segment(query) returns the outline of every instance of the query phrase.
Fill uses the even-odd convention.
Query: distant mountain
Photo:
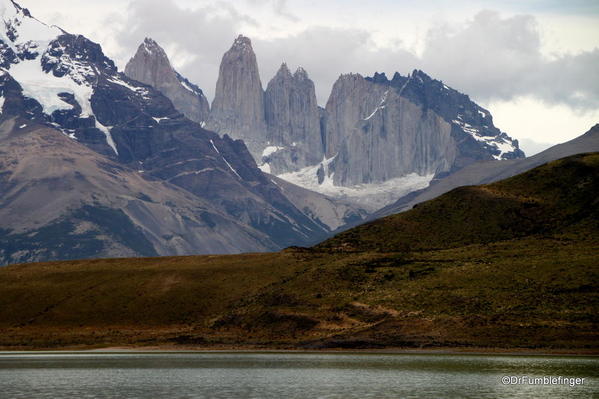
[[[370,79],[356,74],[342,75],[335,84],[327,104],[326,157],[334,159],[329,168],[329,174],[335,184],[343,186],[379,182],[415,173],[421,176],[447,174],[477,160],[522,158],[525,154],[518,149],[518,143],[494,127],[490,113],[473,102],[466,96],[431,78],[420,70],[414,70],[411,75],[404,77],[396,73],[391,81],[383,74],[376,74]]]
[[[260,80],[256,57],[248,38],[239,36],[222,60],[209,125],[214,131],[244,140],[260,168],[302,187],[361,204],[372,202],[370,209],[377,209],[414,190],[425,187],[433,177],[446,175],[479,160],[499,160],[523,158],[525,154],[518,148],[518,142],[494,126],[490,112],[476,104],[467,96],[417,70],[404,77],[397,72],[390,81],[383,73],[365,78],[358,74],[342,74],[334,85],[325,110],[317,106],[314,85],[302,67],[292,74],[284,62],[264,92]]]
[[[296,208],[274,183],[259,170],[243,142],[208,131],[179,112],[165,95],[151,86],[132,79],[117,70],[113,62],[103,54],[101,47],[82,36],[74,35],[36,20],[29,11],[9,0],[1,0],[0,15],[5,25],[0,31],[0,66],[2,70],[0,89],[2,110],[0,124],[18,118],[25,125],[35,124],[58,130],[67,137],[149,180],[157,179],[183,189],[229,221],[233,218],[242,226],[257,230],[266,239],[250,247],[246,239],[231,233],[220,247],[227,252],[271,249],[300,244],[306,245],[324,238],[329,232],[328,228]],[[190,245],[183,245],[185,253],[203,252],[209,247],[189,238]],[[2,224],[5,236],[25,229],[16,217],[11,224]],[[9,177],[13,171],[6,165],[0,172]],[[182,248],[172,252],[166,250],[157,253],[184,253]],[[221,239],[206,235],[206,243]],[[183,218],[179,222],[184,225],[194,221]],[[148,42],[148,50],[159,51]],[[69,160],[64,162],[63,168],[70,168]],[[192,227],[183,225],[181,232]],[[0,191],[0,196],[6,195],[8,191]],[[163,235],[167,241],[171,233]],[[95,251],[85,256],[95,256]]]
[[[222,135],[227,134],[234,138],[243,140],[256,161],[260,161],[258,155],[264,147],[267,128],[265,119],[264,102],[264,94],[261,83],[255,54],[252,48],[250,39],[241,35],[234,42],[232,46],[224,55],[221,62],[215,93],[207,128],[217,132]]]
[[[145,178],[143,174],[108,159],[56,130],[20,116],[11,116],[0,124],[0,244],[0,265],[14,263],[85,258],[147,256],[202,253],[230,253],[273,250],[279,247],[265,234],[224,213],[209,202],[163,180]],[[4,109],[15,106],[13,97],[9,97],[4,104]]]
[[[548,162],[576,154],[587,152],[599,151],[599,123],[584,134],[568,142],[554,146],[529,158],[508,160],[500,162],[486,161],[474,163],[448,176],[433,181],[428,188],[414,192],[400,199],[394,203],[378,211],[369,217],[370,220],[397,213],[410,209],[417,204],[437,197],[457,187],[490,183],[522,173]]]
[[[310,80],[306,71],[300,67],[292,74],[286,64],[282,64],[276,75],[269,82],[265,92],[265,114],[267,126],[266,142],[267,146],[261,153],[261,158],[257,161],[262,165],[262,169],[274,174],[281,174],[319,163],[324,157],[324,145],[321,135],[321,125],[322,113],[317,103],[314,83]]]
[[[199,123],[205,123],[209,115],[209,106],[208,101],[200,88],[195,85],[174,70],[164,50],[153,39],[147,38],[139,46],[135,56],[126,64],[125,75],[132,79],[152,86],[168,97],[176,108],[192,121]]]

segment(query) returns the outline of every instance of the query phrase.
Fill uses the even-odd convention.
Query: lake
[[[259,399],[278,398],[461,398],[589,398],[599,396],[599,358],[560,356],[417,354],[266,353],[174,352],[147,353],[125,352],[114,353],[100,352],[0,352],[0,398],[170,398],[255,398]],[[503,376],[552,377],[584,378],[584,383],[577,385],[507,385],[501,382]]]

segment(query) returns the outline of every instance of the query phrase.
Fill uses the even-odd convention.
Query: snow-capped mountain
[[[468,164],[479,160],[520,158],[524,156],[517,142],[495,127],[490,113],[470,100],[467,96],[430,77],[421,71],[416,70],[406,77],[396,73],[390,81],[383,73],[365,78],[358,74],[342,75],[334,85],[326,107],[327,114],[326,133],[326,159],[333,159],[329,168],[329,174],[336,186],[347,186],[383,182],[415,173],[420,176],[437,176],[450,173]]]
[[[47,25],[33,17],[30,12],[11,0],[0,0],[0,15],[5,27],[0,29],[0,64],[2,74],[0,88],[2,111],[0,121],[9,136],[44,128],[56,129],[71,140],[90,149],[112,161],[108,169],[133,171],[148,181],[157,180],[183,189],[227,218],[256,231],[272,244],[256,246],[256,250],[279,248],[291,245],[305,245],[325,237],[330,229],[318,219],[299,210],[270,178],[259,170],[243,142],[208,131],[179,112],[165,95],[153,87],[134,80],[119,72],[113,61],[104,55],[100,46],[82,36],[70,34],[59,28]],[[164,234],[163,241],[187,241],[183,246],[162,246],[158,254],[173,254],[201,252],[201,247],[185,236],[186,227],[178,233]],[[223,247],[228,252],[235,252],[236,242],[249,242],[232,233]],[[0,197],[9,191],[11,170],[0,171],[4,179],[0,187]],[[15,230],[27,235],[19,225],[1,226],[7,243]],[[73,210],[65,206],[56,210],[55,219],[59,219]],[[193,218],[179,217],[181,226],[196,223]],[[141,192],[131,196],[151,199],[152,195]],[[61,168],[68,169],[73,165],[66,157]],[[218,224],[218,218],[208,218],[208,225]],[[152,218],[150,214],[136,216]],[[0,207],[11,205],[5,201]],[[93,179],[83,174],[82,179]]]
[[[390,81],[383,73],[366,78],[358,74],[342,74],[334,85],[325,109],[316,104],[314,85],[302,67],[292,75],[285,62],[263,91],[255,56],[249,38],[239,36],[222,60],[209,126],[221,134],[226,133],[247,143],[254,158],[261,169],[297,185],[328,195],[353,201],[371,210],[381,207],[412,191],[426,187],[433,178],[451,173],[473,162],[481,160],[501,160],[524,157],[517,142],[494,126],[490,112],[477,105],[467,96],[417,70],[406,76],[396,73]]]

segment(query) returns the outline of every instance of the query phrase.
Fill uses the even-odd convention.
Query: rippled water
[[[0,353],[0,398],[227,398],[378,398],[590,398],[599,396],[599,359],[586,357],[417,354],[350,354],[240,353]],[[585,378],[584,384],[572,387],[567,385],[504,385],[501,381],[502,376],[556,376]]]

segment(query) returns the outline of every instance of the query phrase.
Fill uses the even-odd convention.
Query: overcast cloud
[[[502,17],[499,12],[483,10],[458,27],[446,24],[430,28],[424,40],[422,55],[418,55],[404,47],[382,48],[377,45],[370,32],[362,29],[319,26],[310,26],[298,33],[275,39],[253,38],[264,87],[284,60],[292,67],[303,66],[315,82],[320,104],[325,103],[333,83],[341,73],[356,72],[369,75],[377,71],[408,73],[414,68],[418,68],[483,102],[512,99],[519,96],[532,96],[549,103],[563,103],[579,110],[596,110],[599,106],[599,49],[576,54],[566,54],[551,58],[541,52],[541,39],[535,18],[529,15]],[[182,73],[202,87],[212,97],[220,59],[238,33],[263,23],[237,10],[230,2],[217,2],[190,11],[170,0],[133,0],[121,34],[123,48],[133,50],[145,36],[150,36],[165,47]],[[285,1],[247,0],[257,4],[271,3],[275,12],[287,18],[295,19]]]
[[[417,68],[467,94],[482,105],[490,108],[499,127],[518,137],[528,137],[540,142],[557,142],[581,134],[599,119],[599,3],[593,0],[486,1],[484,5],[490,9],[480,9],[481,2],[466,0],[439,0],[421,3],[408,0],[375,0],[368,2],[353,0],[238,0],[97,0],[20,0],[40,19],[56,24],[74,33],[82,33],[99,42],[122,70],[144,37],[151,37],[164,47],[176,68],[205,91],[212,99],[221,57],[239,33],[247,34],[252,40],[257,56],[264,88],[284,60],[292,68],[303,66],[315,82],[319,103],[324,106],[334,82],[341,73],[356,72],[367,75],[379,72],[407,74]],[[561,120],[560,130],[549,122],[553,118]]]

